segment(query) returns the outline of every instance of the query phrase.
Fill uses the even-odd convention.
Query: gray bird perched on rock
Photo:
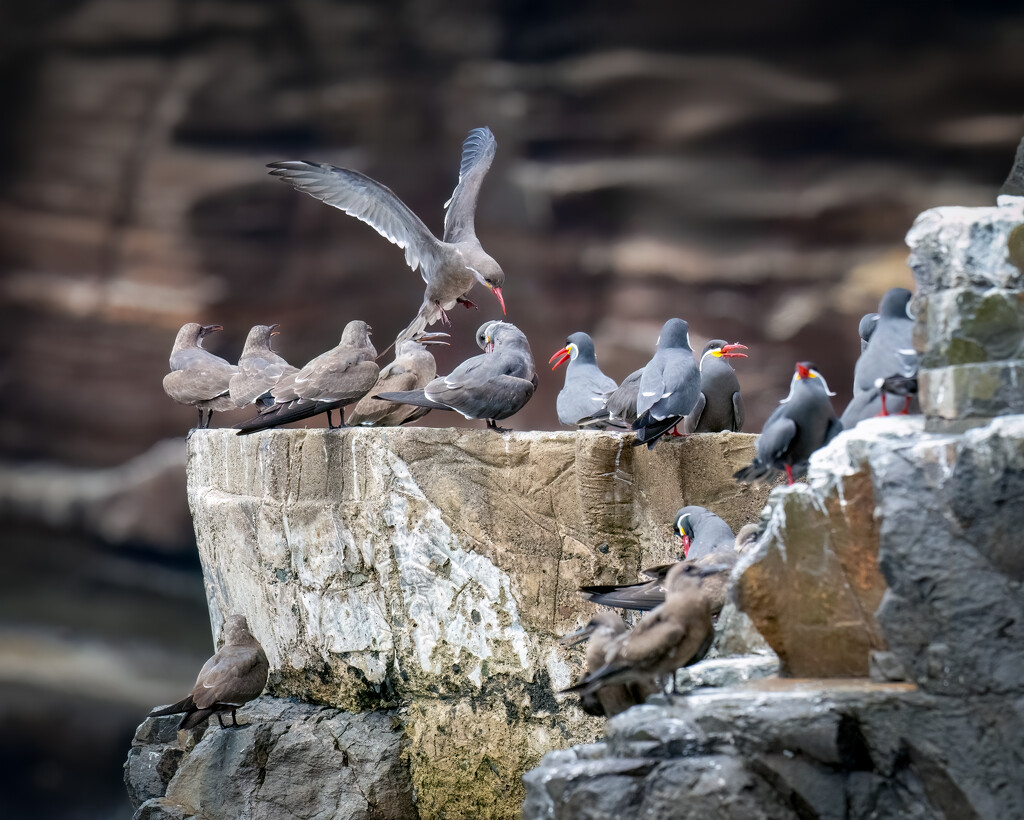
[[[919,412],[919,407],[912,407],[916,394],[918,357],[913,345],[914,320],[910,313],[911,292],[903,288],[891,288],[881,299],[877,318],[865,334],[868,315],[861,320],[862,352],[855,367],[853,396],[840,418],[845,428],[849,429],[865,419],[879,415],[888,415],[887,394],[903,399],[902,413]],[[887,379],[892,388],[886,390]]]
[[[269,662],[262,647],[249,630],[246,618],[240,615],[227,617],[222,632],[222,646],[203,666],[189,695],[177,703],[151,712],[149,717],[184,714],[177,728],[183,731],[195,727],[215,713],[222,728],[226,728],[220,714],[230,711],[232,716],[232,726],[238,726],[236,712],[238,708],[261,694],[268,680]]]
[[[224,329],[221,325],[201,325],[197,323],[187,323],[178,332],[172,350],[169,362],[171,372],[163,378],[164,392],[177,403],[195,406],[198,412],[198,429],[208,429],[214,411],[227,411],[235,408],[229,392],[230,381],[238,371],[238,367],[202,348],[202,341],[209,334]]]
[[[617,383],[602,372],[597,364],[593,340],[585,332],[576,332],[567,337],[566,344],[549,359],[553,371],[567,361],[564,387],[556,398],[557,415],[562,424],[575,428],[584,419],[592,416],[597,408],[604,404],[604,397],[617,389]],[[590,426],[598,428],[606,426],[599,421]]]
[[[632,426],[638,436],[632,446],[646,444],[650,450],[662,435],[671,431],[695,406],[701,387],[700,376],[689,341],[687,321],[673,317],[664,324],[654,356],[643,370],[637,402],[637,418]]]
[[[580,420],[579,426],[589,426],[599,424],[609,427],[615,427],[623,429],[630,429],[637,417],[637,398],[639,393],[640,383],[644,368],[640,368],[627,376],[617,388],[603,396],[603,407],[595,413],[588,417]]]
[[[740,352],[749,348],[739,343],[730,344],[722,340],[711,340],[704,346],[698,367],[700,374],[700,391],[693,409],[684,419],[683,430],[685,434],[728,431],[740,432],[745,420],[745,410],[736,374],[726,360],[730,358],[746,358],[747,354]]]
[[[682,543],[681,561],[648,568],[641,572],[648,580],[630,584],[585,586],[580,589],[581,596],[599,605],[635,610],[647,611],[659,605],[665,600],[667,575],[672,568],[680,563],[690,562],[702,569],[712,566],[719,567],[721,577],[707,578],[703,584],[711,601],[713,615],[717,615],[725,602],[726,580],[739,555],[740,542],[726,522],[710,511],[698,506],[686,506],[677,511],[672,531],[680,536]],[[743,548],[750,531],[745,529]]]
[[[458,183],[446,206],[443,239],[437,239],[421,220],[387,187],[359,172],[326,164],[298,161],[273,162],[270,173],[304,192],[368,224],[385,238],[404,250],[406,262],[413,271],[419,270],[427,286],[423,302],[414,320],[397,337],[396,346],[440,319],[447,322],[446,312],[460,302],[467,307],[476,307],[467,297],[474,284],[479,282],[492,291],[505,313],[502,292],[504,273],[496,261],[484,251],[475,233],[474,219],[480,187],[495,155],[496,141],[490,130],[485,127],[472,130],[464,143]]]
[[[448,334],[422,331],[412,339],[401,343],[395,360],[381,370],[376,383],[351,411],[348,421],[349,426],[399,426],[415,421],[430,412],[430,408],[395,403],[375,398],[379,392],[415,390],[421,389],[436,377],[436,362],[427,347],[433,345],[448,345]]]
[[[654,609],[636,625],[632,631],[612,641],[605,654],[605,663],[578,683],[563,691],[588,693],[610,684],[627,683],[671,675],[675,692],[674,670],[699,661],[707,652],[713,640],[714,633],[709,600],[701,585],[701,578],[722,571],[719,567],[699,567],[690,561],[672,566],[665,583],[667,591],[664,603]]]
[[[272,337],[278,335],[278,324],[271,325],[256,325],[250,329],[238,365],[238,371],[231,379],[229,384],[231,397],[237,407],[244,407],[265,397],[268,403],[272,402],[269,392],[281,379],[297,372],[298,368],[291,365],[271,348]]]
[[[765,480],[784,470],[789,484],[794,483],[794,477],[804,473],[811,454],[822,447],[842,431],[843,427],[833,410],[829,397],[833,395],[824,379],[811,362],[797,363],[788,395],[767,419],[756,444],[757,455],[752,464],[736,472],[733,477],[744,484]]]
[[[538,381],[529,344],[524,334],[511,323],[501,322],[490,324],[485,331],[485,346],[493,346],[492,350],[464,361],[447,376],[435,378],[421,391],[392,392],[377,394],[377,398],[435,409],[455,410],[468,419],[486,420],[488,428],[502,431],[495,422],[510,416],[522,408],[533,395]]]
[[[614,613],[606,610],[597,612],[585,626],[559,640],[559,645],[571,647],[586,641],[586,676],[596,671],[604,665],[607,651],[612,642],[626,634],[626,626],[620,617]],[[636,704],[643,703],[650,694],[654,694],[659,688],[653,679],[625,684],[610,684],[581,695],[581,708],[589,715],[611,717]]]
[[[344,426],[344,407],[359,400],[373,387],[379,375],[379,368],[375,361],[376,351],[370,339],[371,328],[365,322],[356,320],[348,323],[337,346],[313,359],[297,372],[280,380],[270,391],[275,403],[261,409],[256,417],[236,425],[240,436],[303,419],[322,413],[327,414],[329,428],[333,428],[331,412],[337,408],[341,417],[340,426]]]

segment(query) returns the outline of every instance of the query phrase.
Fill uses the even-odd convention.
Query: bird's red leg
[[[477,305],[473,302],[468,299],[461,297],[457,298],[457,303],[462,304],[465,308],[470,309],[479,309]]]
[[[791,485],[795,483],[793,476],[793,470],[791,465],[785,465],[785,469],[787,476],[787,484]]]
[[[881,402],[882,410],[879,416],[888,416],[889,414],[887,410],[886,401],[886,397],[884,389],[880,394],[881,398]]]
[[[909,415],[909,410],[911,399],[908,395],[905,399],[904,406],[900,414],[905,415]]]

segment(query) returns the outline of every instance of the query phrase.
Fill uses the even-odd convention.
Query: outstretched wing
[[[496,141],[491,131],[486,127],[472,129],[463,145],[463,149],[458,183],[449,201],[445,204],[444,241],[456,243],[475,237],[474,217],[480,188],[483,180],[493,160],[496,150]]]
[[[404,250],[407,264],[414,271],[418,269],[426,282],[437,268],[439,242],[421,220],[387,187],[359,172],[326,164],[301,161],[281,161],[268,164],[270,174],[284,180],[296,188],[368,224],[384,237]]]

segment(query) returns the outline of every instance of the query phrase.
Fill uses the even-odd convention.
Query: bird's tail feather
[[[237,435],[245,435],[300,420],[308,418],[336,407],[335,403],[305,402],[300,402],[278,405],[276,409],[269,409],[261,412],[257,416],[239,423],[234,427],[239,431]]]
[[[765,480],[774,474],[775,470],[766,464],[757,457],[751,464],[739,470],[733,475],[734,479],[741,483],[753,483]]]
[[[597,604],[608,607],[628,609],[638,611],[648,611],[654,608],[658,602],[654,601],[637,601],[635,597],[629,596],[629,591],[646,585],[645,583],[628,585],[603,585],[589,586],[580,588],[580,593],[583,598]]]
[[[661,420],[651,418],[650,413],[646,412],[633,423],[632,428],[636,431],[637,437],[631,446],[638,446],[642,444],[647,444],[648,448],[652,449],[657,440],[680,422],[683,417],[670,416]]]
[[[392,402],[400,404],[406,404],[434,409],[450,410],[451,408],[433,401],[426,397],[423,390],[414,390],[410,391],[401,391],[381,393],[373,396],[373,398]]]
[[[164,716],[173,714],[177,714],[188,711],[194,708],[194,702],[192,696],[190,695],[176,703],[162,708],[151,711],[148,716],[151,717]]]
[[[183,717],[178,727],[179,731],[191,729],[203,722],[216,711],[212,708],[206,708],[189,712]]]

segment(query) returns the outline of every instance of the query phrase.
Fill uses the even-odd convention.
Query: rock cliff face
[[[753,436],[738,434],[703,435],[634,450],[623,435],[593,432],[496,434],[484,431],[421,429],[286,430],[239,438],[230,430],[196,431],[189,440],[188,487],[214,626],[229,613],[244,613],[272,663],[269,693],[356,712],[389,710],[421,817],[517,817],[523,793],[519,778],[548,751],[593,738],[601,723],[577,710],[573,697],[560,704],[553,695],[578,673],[579,654],[556,647],[556,638],[577,626],[593,609],[576,594],[580,584],[634,580],[641,566],[662,562],[679,551],[670,527],[677,507],[690,503],[710,507],[735,527],[757,518],[768,491],[735,484],[730,474],[753,457]],[[160,811],[196,809],[194,779],[213,776],[187,754],[163,795],[133,784],[138,799],[160,797]],[[242,735],[230,743],[245,746],[262,736],[262,728]],[[155,780],[129,771],[131,783]],[[149,748],[145,727],[136,744]]]

